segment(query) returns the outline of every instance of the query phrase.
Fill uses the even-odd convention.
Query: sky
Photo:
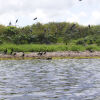
[[[14,26],[15,24],[16,19],[18,19],[17,27],[18,26],[25,26],[34,24],[38,22],[42,23],[55,22],[73,22],[78,23],[82,25],[86,25],[90,24],[95,25],[99,25],[100,23],[100,0],[82,0],[81,2],[78,0],[0,0],[0,24],[7,25],[8,25],[11,20],[11,22]],[[37,18],[37,20],[33,20],[36,16]]]

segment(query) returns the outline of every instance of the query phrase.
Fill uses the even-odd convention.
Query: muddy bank
[[[1,52],[0,57],[0,59],[22,59],[26,58],[27,60],[27,58],[40,59],[47,59],[58,58],[56,57],[61,58],[68,58],[66,57],[73,58],[77,58],[78,57],[83,58],[87,58],[98,57],[99,59],[100,55],[100,51],[91,52],[87,51],[83,52],[79,51],[66,51],[62,52],[44,52],[46,53],[42,52],[40,53],[38,52],[24,53],[24,56],[22,52],[18,52],[18,54],[16,51],[16,55],[12,54],[13,55],[7,54],[2,54]]]

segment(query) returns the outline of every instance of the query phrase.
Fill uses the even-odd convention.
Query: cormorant
[[[4,50],[4,54],[7,54],[7,50],[8,52],[7,48]]]
[[[48,57],[48,58],[45,59],[47,60],[52,60],[52,57]]]
[[[43,52],[39,52],[38,55],[41,56],[43,55]]]
[[[71,31],[76,25],[77,24],[73,24],[70,28]]]
[[[25,55],[23,51],[22,57],[26,56]]]
[[[46,54],[46,50],[45,52],[42,54]]]
[[[16,21],[17,24],[18,20],[18,18]]]
[[[9,25],[10,27],[12,25],[10,20]]]
[[[15,53],[12,55],[16,56],[16,53]]]
[[[37,18],[37,17],[33,19],[34,20],[38,19]]]
[[[11,50],[10,54],[11,56],[13,52]]]
[[[12,47],[11,50],[10,54],[11,56],[14,51],[14,49]]]
[[[45,34],[47,30],[45,27],[44,30]]]
[[[90,27],[92,26],[88,25],[89,28],[92,28]]]

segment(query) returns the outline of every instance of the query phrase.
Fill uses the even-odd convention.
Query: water
[[[61,59],[59,60],[49,60],[51,61],[45,60],[18,60],[0,61],[0,100],[100,100],[100,59]]]

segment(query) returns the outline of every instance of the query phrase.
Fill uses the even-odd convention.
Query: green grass
[[[5,44],[0,45],[0,50],[1,52],[5,50],[7,47],[9,53],[11,50],[11,48],[13,48],[15,52],[33,52],[46,51],[50,52],[59,51],[83,51],[92,49],[92,50],[96,51],[100,51],[100,46],[94,45],[90,45],[86,46],[71,44],[66,45],[64,44],[54,44],[50,45],[40,44],[23,44],[23,45],[9,44],[5,43]]]

